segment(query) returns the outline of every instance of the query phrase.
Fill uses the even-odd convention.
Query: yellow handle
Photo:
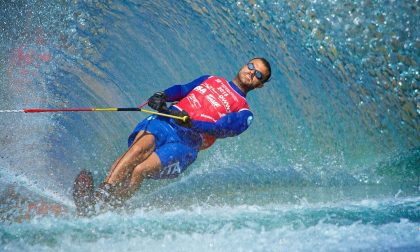
[[[188,116],[176,116],[168,114],[158,112],[142,109],[139,111],[150,114],[158,115],[171,118],[181,120],[185,123],[188,118]]]
[[[180,120],[184,122],[188,119],[188,116],[177,116],[165,113],[158,112],[144,109],[136,108],[128,108],[128,111],[138,111],[150,114],[158,115],[175,119]],[[109,112],[118,111],[127,111],[127,109],[121,108],[91,108],[93,109],[89,109],[89,111],[111,111]]]

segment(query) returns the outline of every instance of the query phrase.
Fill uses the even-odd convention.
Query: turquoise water
[[[175,180],[147,181],[125,209],[118,213],[109,212],[90,219],[75,217],[71,194],[72,181],[81,169],[90,168],[97,183],[102,180],[111,164],[126,149],[126,139],[134,125],[146,115],[131,112],[44,114],[0,113],[0,240],[3,251],[136,251],[140,250],[153,251],[355,251],[417,251],[420,246],[420,181],[419,32],[419,1],[259,1],[184,1],[102,1],[49,3],[42,1],[0,2],[0,111],[30,107],[131,107],[140,105],[153,93],[176,83],[185,83],[203,74],[212,74],[233,78],[239,68],[254,56],[264,56],[272,63],[273,77],[265,88],[251,93],[248,97],[255,119],[250,129],[237,138],[220,140],[212,149],[201,152],[196,162],[181,176]],[[48,213],[35,213],[45,205],[51,206]],[[62,209],[61,213],[56,215],[52,206]]]
[[[198,250],[211,251],[247,251],[312,250],[310,249],[335,251],[352,250],[375,250],[394,249],[402,251],[415,251],[419,241],[418,226],[414,221],[419,219],[418,211],[419,205],[418,198],[408,198],[404,200],[365,200],[356,202],[352,201],[324,204],[268,205],[264,206],[256,205],[216,206],[203,205],[169,211],[163,211],[156,208],[152,210],[137,210],[119,215],[108,213],[91,219],[59,218],[44,218],[18,224],[14,223],[2,228],[2,241],[6,250],[29,250],[40,251],[72,250],[92,251],[96,250],[119,251],[123,250],[130,251],[144,250],[149,251],[194,251]]]

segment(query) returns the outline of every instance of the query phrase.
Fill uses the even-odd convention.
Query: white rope
[[[0,113],[17,113],[24,112],[24,110],[0,110]]]

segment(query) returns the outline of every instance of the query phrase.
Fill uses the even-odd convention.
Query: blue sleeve
[[[243,110],[241,111],[228,114],[217,121],[213,123],[214,122],[207,122],[195,120],[192,121],[192,129],[200,133],[205,133],[213,136],[217,138],[222,138],[235,136],[240,134],[246,130],[252,122],[253,116],[252,112],[248,110]]]
[[[202,82],[210,77],[210,75],[204,75],[194,80],[189,83],[183,85],[181,84],[174,85],[165,90],[164,91],[165,94],[167,98],[167,101],[170,102],[178,101],[185,97],[189,92],[202,83]]]

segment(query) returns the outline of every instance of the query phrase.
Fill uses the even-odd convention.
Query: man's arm
[[[192,121],[192,129],[200,133],[205,133],[213,136],[217,138],[222,138],[235,136],[240,134],[246,130],[252,122],[253,116],[252,112],[246,109],[241,111],[228,114],[217,121],[213,123],[214,122],[207,122],[195,120]]]
[[[163,91],[166,97],[166,102],[171,102],[178,101],[185,97],[189,92],[202,83],[202,82],[210,77],[210,75],[204,75],[194,80],[189,83],[182,85],[174,85]]]

